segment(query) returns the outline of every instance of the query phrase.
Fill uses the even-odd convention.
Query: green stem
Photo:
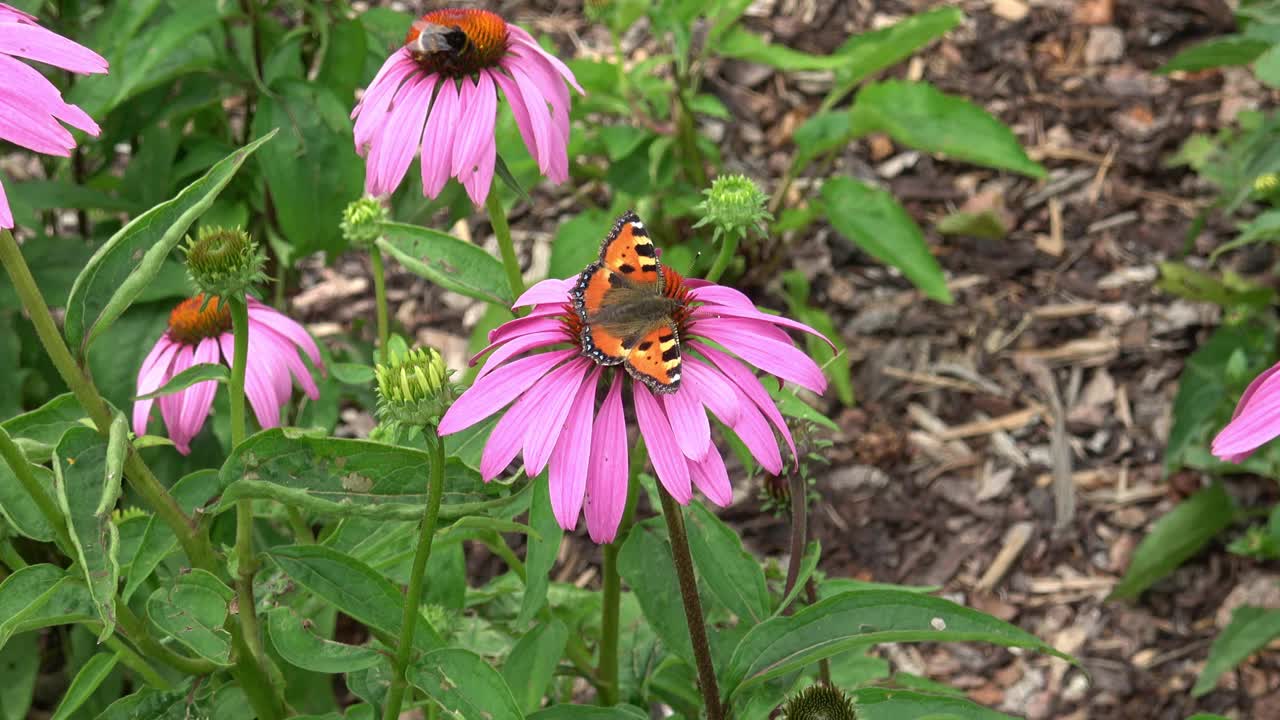
[[[394,663],[394,674],[384,714],[384,720],[396,720],[399,716],[407,684],[406,674],[413,646],[413,640],[422,599],[424,573],[431,552],[439,510],[442,498],[445,460],[443,442],[433,427],[428,427],[424,433],[431,451],[432,457],[428,487],[428,502],[411,571],[410,581],[405,600],[401,631]]]
[[[805,551],[807,535],[807,487],[801,472],[793,471],[789,475],[789,490],[792,515],[790,545],[790,554],[783,595],[784,599],[790,595],[797,581]]]
[[[301,512],[297,509],[293,507],[288,507],[287,512],[288,520],[296,542],[299,544],[315,544],[315,538],[311,528],[307,523]]]
[[[736,232],[727,232],[722,234],[719,251],[713,265],[704,278],[710,282],[717,282],[723,273],[728,267],[736,255],[740,238]]]
[[[116,603],[116,617],[118,631],[148,657],[161,662],[186,675],[209,675],[219,668],[208,660],[190,658],[177,653],[155,640],[148,632],[142,621],[123,603]]]
[[[482,543],[495,555],[504,561],[510,570],[516,574],[523,583],[527,580],[527,571],[524,562],[520,560],[502,538],[496,531],[480,539]]]
[[[370,257],[375,293],[379,356],[379,362],[386,364],[388,360],[389,319],[384,266],[381,250],[373,244],[370,248]]]
[[[0,540],[0,563],[2,563],[14,572],[21,570],[28,567],[28,563],[23,559],[9,539]]]
[[[602,582],[602,608],[601,621],[602,627],[597,675],[600,689],[598,700],[602,706],[612,706],[620,701],[618,648],[619,644],[621,581],[617,563],[618,553],[628,534],[631,524],[640,484],[636,474],[641,465],[632,463],[632,475],[628,483],[628,494],[623,516],[620,522],[618,532],[613,541],[603,547]]]
[[[486,207],[499,247],[504,268],[506,272],[513,299],[518,298],[525,291],[520,266],[516,256],[505,211],[496,190],[491,190],[486,201]]]
[[[56,504],[33,474],[32,465],[6,432],[0,427],[0,455],[9,466],[21,485],[31,497],[54,532],[60,547],[70,555],[72,546],[62,514]]]
[[[106,638],[103,642],[108,648],[116,652],[118,660],[133,671],[148,684],[159,690],[166,690],[171,687],[170,683],[153,668],[146,661],[124,642],[112,635]]]
[[[76,362],[61,337],[47,305],[12,234],[6,230],[0,230],[0,258],[48,356],[58,372],[102,435],[107,437],[112,419],[111,412],[89,379]],[[205,537],[195,532],[191,519],[183,512],[130,444],[125,464],[125,477],[150,509],[173,531],[184,551],[195,565],[207,568],[215,568],[212,549]]]
[[[659,492],[664,518],[667,525],[690,637],[692,644],[697,668],[699,689],[703,697],[707,720],[725,720],[722,708],[700,601],[694,569],[681,509],[665,489],[660,487]]]

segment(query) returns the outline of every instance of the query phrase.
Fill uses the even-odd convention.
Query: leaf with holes
[[[447,648],[428,653],[407,672],[410,682],[458,718],[482,718],[486,720],[522,720],[524,716],[502,676],[485,659],[470,651],[459,648]]]

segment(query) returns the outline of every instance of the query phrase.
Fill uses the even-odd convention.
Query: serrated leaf
[[[95,253],[77,278],[69,296],[64,321],[64,333],[72,350],[83,357],[92,341],[108,328],[133,302],[159,272],[170,253],[193,222],[210,207],[217,196],[252,153],[275,135],[273,131],[222,159],[202,177],[184,189],[173,199],[156,206],[132,220]]]
[[[97,653],[81,666],[60,700],[51,720],[69,720],[74,714],[92,695],[116,666],[119,656],[115,653]]]
[[[1236,519],[1234,504],[1220,482],[1214,482],[1211,486],[1196,493],[1157,521],[1135,551],[1125,575],[1112,591],[1110,598],[1130,599],[1135,598],[1157,581],[1170,573],[1197,552]]]
[[[103,626],[100,640],[110,635],[115,626],[115,598],[119,577],[118,550],[119,532],[111,517],[121,490],[121,480],[118,463],[114,472],[108,472],[109,456],[108,444],[93,430],[83,426],[70,429],[63,437],[54,452],[53,475],[58,503],[64,513],[75,554],[75,559],[83,575]],[[124,446],[122,442],[116,452],[122,454]]]
[[[378,630],[398,637],[401,628],[404,597],[400,591],[385,577],[362,562],[322,545],[294,545],[275,547],[268,551],[268,555],[290,578],[351,617]],[[428,651],[442,646],[444,641],[425,618],[419,618],[414,635],[414,646],[421,651]]]
[[[1230,622],[1214,640],[1207,660],[1192,690],[1193,697],[1199,697],[1213,690],[1220,676],[1233,668],[1280,636],[1280,609],[1266,609],[1242,605],[1233,611]]]
[[[410,682],[458,718],[482,718],[486,720],[523,720],[524,716],[502,676],[479,655],[460,648],[445,648],[428,653],[407,672]]]
[[[745,550],[739,535],[699,502],[689,504],[686,513],[691,552],[699,573],[713,594],[747,626],[758,624],[769,616],[769,597],[762,568],[759,561]]]
[[[897,590],[867,590],[838,595],[803,609],[791,616],[774,618],[751,629],[737,646],[724,677],[730,694],[738,692],[854,648],[892,642],[986,642],[1009,647],[1024,647],[1071,660],[1029,633],[993,617],[940,598]]]
[[[405,224],[387,222],[381,224],[382,236],[377,241],[378,247],[397,259],[406,269],[442,287],[476,299],[509,307],[514,300],[506,280],[506,275],[499,261],[481,248],[451,235],[434,230]]]
[[[920,228],[890,193],[867,185],[850,177],[832,177],[825,182],[821,193],[829,221],[838,233],[877,259],[897,268],[927,296],[940,302],[950,304],[953,300],[938,262],[930,252]]]
[[[201,382],[212,381],[224,383],[229,382],[230,373],[227,366],[217,363],[197,363],[180,372],[155,391],[133,398],[137,400],[153,399],[179,392]]]
[[[503,678],[512,690],[518,705],[526,712],[532,712],[540,707],[563,654],[570,633],[561,620],[554,619],[549,623],[540,623],[521,636],[512,649],[502,668]]]
[[[291,608],[282,606],[267,613],[267,629],[273,646],[284,660],[305,670],[318,673],[335,674],[361,670],[372,667],[384,659],[385,655],[370,647],[350,645],[320,637],[308,627],[308,623]]]
[[[231,636],[223,627],[229,614],[228,606],[235,596],[234,591],[208,572],[200,569],[194,569],[188,573],[181,575],[173,586],[159,588],[149,598],[147,604],[148,615],[155,626],[201,657],[223,666],[230,666]]]
[[[1036,179],[1044,178],[1047,174],[1043,167],[1029,158],[1014,134],[1008,127],[981,107],[962,98],[944,93],[928,83],[892,80],[868,85],[859,91],[851,112],[851,121],[856,133],[885,132],[899,143],[921,150],[989,167],[1014,171]]]

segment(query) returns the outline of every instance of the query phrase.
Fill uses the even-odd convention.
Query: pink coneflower
[[[580,343],[582,325],[569,300],[578,278],[545,280],[527,290],[514,307],[533,306],[528,316],[505,323],[490,334],[491,345],[475,357],[490,353],[473,384],[452,406],[438,426],[441,436],[458,432],[510,406],[490,435],[482,455],[481,474],[486,481],[500,474],[521,451],[530,477],[549,466],[550,498],[559,525],[572,531],[584,506],[589,535],[600,544],[614,540],[627,498],[628,444],[623,391],[630,390],[634,416],[659,482],[679,502],[687,505],[696,486],[710,501],[722,507],[731,503],[732,493],[724,461],[713,440],[707,412],[735,432],[765,471],[778,475],[784,466],[776,432],[795,455],[794,441],[778,408],[751,366],[820,394],[827,384],[820,367],[794,345],[782,327],[822,336],[804,324],[761,312],[743,293],[701,280],[684,280],[670,268],[664,268],[664,295],[682,304],[675,316],[682,355],[678,389],[657,394],[622,371],[620,366],[603,366],[583,355]],[[597,405],[597,394],[603,388],[603,401]]]
[[[84,47],[38,25],[36,18],[0,2],[0,138],[36,152],[65,157],[70,155],[76,144],[70,132],[58,122],[62,121],[95,136],[99,133],[99,126],[79,108],[63,101],[60,91],[39,72],[16,59],[23,58],[52,65],[68,71],[85,74],[106,73],[109,65],[104,58]],[[13,219],[3,187],[0,182],[0,229],[13,228]]]
[[[1232,420],[1219,432],[1212,442],[1212,453],[1222,460],[1233,463],[1242,462],[1262,445],[1280,435],[1280,374],[1280,363],[1259,374],[1246,389],[1235,409]]]
[[[376,196],[390,193],[400,184],[419,149],[424,195],[435,198],[451,176],[459,179],[476,205],[484,203],[490,189],[496,162],[495,126],[499,89],[510,107],[526,145],[545,176],[556,184],[568,179],[569,95],[566,82],[583,93],[568,66],[542,49],[529,33],[489,11],[473,9],[448,9],[429,12],[411,26],[404,45],[387,59],[352,112],[356,151],[366,159],[366,193]]]
[[[247,297],[249,326],[245,392],[262,429],[280,426],[280,408],[292,397],[291,375],[311,399],[319,399],[318,388],[298,354],[299,347],[305,352],[315,367],[324,372],[318,346],[300,324],[251,297]],[[216,297],[206,304],[202,294],[179,303],[170,316],[169,327],[142,363],[137,380],[137,396],[156,391],[176,375],[196,364],[220,362],[220,356],[229,366],[235,353],[230,307]],[[210,412],[217,385],[216,381],[204,381],[158,399],[162,416],[170,438],[182,454],[190,453],[190,442],[199,432]],[[153,400],[136,400],[133,410],[134,434],[145,435]]]

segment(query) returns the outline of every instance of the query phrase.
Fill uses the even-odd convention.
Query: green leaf
[[[115,667],[118,661],[119,655],[114,653],[97,653],[90,658],[79,670],[64,694],[50,720],[69,720],[82,705],[86,703]]]
[[[831,97],[841,98],[861,81],[904,60],[930,42],[959,25],[964,19],[963,13],[956,7],[940,7],[933,10],[910,16],[890,26],[877,30],[858,34],[843,44],[834,54],[844,60],[844,64],[836,68],[836,77]]]
[[[82,580],[53,565],[39,564],[20,569],[0,583],[0,649],[17,633],[56,625],[94,620],[96,616],[93,600]]]
[[[631,705],[622,705],[610,707],[602,707],[583,705],[558,704],[528,715],[528,720],[647,720],[650,716],[638,708]]]
[[[1234,505],[1220,482],[1216,482],[1181,503],[1171,512],[1159,519],[1135,551],[1125,575],[1112,591],[1110,598],[1132,599],[1194,555],[1215,536],[1232,523],[1235,517]]]
[[[1221,275],[1197,269],[1181,262],[1166,261],[1158,264],[1161,276],[1156,286],[1160,289],[1183,298],[1197,302],[1210,302],[1229,310],[1242,307],[1260,310],[1269,305],[1276,296],[1275,290],[1258,283],[1252,282],[1229,270],[1223,271]]]
[[[303,436],[292,430],[276,428],[257,433],[236,447],[219,472],[224,489],[219,510],[231,507],[238,498],[267,498],[322,515],[369,517],[402,520],[420,520],[427,500],[426,480],[431,466],[431,454],[416,449],[361,440]],[[476,485],[476,473],[452,458],[446,462],[444,503],[439,517],[450,520],[477,510],[477,494],[455,490]]]
[[[124,444],[118,441],[111,443],[120,460],[112,460],[106,443],[92,428],[76,427],[65,433],[54,452],[53,474],[58,503],[65,515],[77,563],[85,578],[103,627],[99,640],[109,637],[115,626],[115,598],[119,577],[118,550],[119,536],[117,527],[110,517],[121,491],[121,477],[119,469],[123,459]]]
[[[691,551],[699,573],[714,595],[747,626],[755,625],[769,617],[770,602],[763,571],[759,561],[745,550],[737,533],[722,522],[709,510],[700,503],[694,502],[689,505],[686,514]]]
[[[1280,635],[1280,609],[1266,609],[1242,605],[1234,610],[1229,625],[1213,640],[1208,659],[1192,690],[1193,697],[1199,697],[1213,690],[1220,676],[1263,648]]]
[[[1156,72],[1163,74],[1182,71],[1193,72],[1211,68],[1246,65],[1252,62],[1270,48],[1271,44],[1261,40],[1247,38],[1237,35],[1230,35],[1209,40],[1192,46],[1180,52]]]
[[[403,595],[388,579],[362,562],[322,545],[295,545],[274,547],[267,554],[293,580],[351,617],[373,628],[398,637],[402,624]],[[419,618],[414,635],[414,645],[418,650],[427,651],[443,646],[444,641],[425,618]]]
[[[815,159],[845,146],[856,138],[848,110],[819,112],[810,117],[795,130],[792,138],[796,148],[793,164],[793,168],[800,169],[806,167]]]
[[[1261,213],[1247,223],[1239,225],[1240,235],[1227,242],[1220,245],[1211,252],[1209,260],[1212,264],[1224,253],[1255,242],[1264,241],[1274,242],[1280,238],[1280,210],[1272,209]]]
[[[832,177],[825,182],[821,193],[829,220],[837,232],[877,259],[897,268],[927,296],[940,302],[950,304],[953,300],[939,264],[930,252],[920,228],[889,192],[869,186],[849,177]]]
[[[319,636],[313,631],[310,620],[302,617],[290,607],[280,607],[269,612],[267,616],[267,628],[272,644],[283,659],[302,669],[317,673],[334,674],[360,670],[372,667],[384,659],[384,655],[373,648],[336,642]]]
[[[508,686],[513,689],[518,705],[526,712],[533,712],[540,707],[563,654],[570,634],[564,623],[554,618],[550,623],[540,623],[519,638],[502,667],[502,674]]]
[[[4,678],[4,682],[0,684],[0,720],[23,720],[28,717],[28,711],[33,701],[35,685],[41,662],[39,635],[35,633],[29,633],[21,636],[14,642],[0,649],[0,677]]]
[[[153,399],[179,392],[198,383],[208,381],[215,381],[225,383],[229,382],[230,373],[227,366],[217,363],[197,363],[177,374],[155,391],[133,398],[137,400]]]
[[[50,459],[53,451],[65,432],[71,428],[84,423],[86,415],[72,393],[65,393],[55,397],[37,409],[9,419],[0,425],[24,452],[32,463],[44,463]]]
[[[859,135],[875,131],[885,132],[900,143],[925,151],[994,168],[1014,171],[1036,179],[1044,178],[1047,174],[1043,167],[1029,158],[1014,134],[1008,127],[981,107],[959,97],[946,94],[928,83],[892,80],[866,85],[858,94],[851,112],[851,123]]]
[[[482,718],[486,720],[522,720],[524,716],[501,675],[477,654],[459,648],[445,648],[428,653],[407,673],[411,682],[457,718]]]
[[[1273,45],[1256,59],[1254,66],[1254,74],[1262,84],[1273,89],[1280,88],[1280,45]]]
[[[990,240],[1002,240],[1007,235],[1008,230],[999,214],[991,210],[985,210],[978,212],[954,212],[937,221],[936,228],[940,234],[966,236]]]
[[[55,534],[44,514],[20,481],[8,462],[0,460],[0,516],[19,534],[43,542],[52,542]],[[42,487],[52,488],[52,472],[46,468],[29,462],[24,458],[19,459]],[[8,435],[0,424],[0,435]]]
[[[344,384],[362,386],[372,383],[375,378],[374,367],[359,363],[341,362],[343,363],[332,363],[328,366],[330,371],[336,379]]]
[[[442,287],[476,299],[509,307],[514,300],[506,281],[506,275],[499,261],[481,248],[448,234],[434,230],[405,224],[387,222],[380,225],[384,236],[376,241],[380,248],[394,257],[408,270],[429,280]]]
[[[619,573],[634,593],[649,624],[668,651],[693,666],[694,656],[682,603],[671,549],[668,541],[658,528],[664,528],[660,517],[634,525],[617,556]]]
[[[134,219],[117,233],[92,256],[72,287],[64,320],[64,332],[71,348],[83,358],[90,343],[124,312],[159,272],[168,256],[192,223],[212,205],[213,201],[248,157],[264,143],[275,136],[273,131],[229,155],[171,200],[156,206]]]
[[[351,150],[354,143],[348,105],[327,88],[310,82],[286,81],[274,84],[274,93],[261,96],[254,119],[254,134],[259,135],[273,128],[282,128],[281,136],[262,151],[261,166],[281,230],[298,257],[322,250],[334,255],[347,246],[339,225],[342,210],[347,203],[361,195],[365,163]]]
[[[228,604],[235,598],[235,592],[207,571],[196,569],[179,576],[174,586],[158,588],[149,598],[147,604],[148,615],[155,626],[200,656],[222,666],[230,666],[231,636],[223,627],[229,614]]]
[[[526,553],[526,585],[521,602],[521,608],[516,622],[519,626],[530,622],[546,601],[550,572],[555,563],[564,533],[554,516],[550,501],[549,483],[535,479],[529,515],[530,526],[538,533],[538,539],[529,538]]]
[[[151,516],[133,560],[121,598],[127,603],[141,584],[147,579],[165,557],[178,548],[178,541],[170,528],[156,516]],[[182,478],[170,488],[170,493],[183,512],[192,515],[219,493],[217,470],[205,469],[190,474]]]
[[[763,64],[785,71],[812,70],[834,70],[848,62],[838,55],[816,55],[798,51],[782,45],[771,44],[760,36],[740,26],[735,26],[724,33],[719,45],[714,49],[719,56]]]
[[[1008,647],[1030,648],[1071,660],[1034,636],[1012,625],[966,607],[936,597],[895,590],[867,590],[838,595],[801,610],[793,616],[774,618],[751,629],[737,646],[724,679],[730,693],[738,692],[854,648],[889,642],[987,642]]]
[[[812,540],[807,544],[805,552],[801,559],[801,563],[795,584],[782,600],[773,612],[773,616],[779,616],[787,610],[795,599],[804,589],[809,579],[817,567],[821,554],[821,543],[817,540]]]
[[[598,258],[601,242],[601,228],[608,227],[611,222],[608,213],[600,210],[587,210],[560,224],[551,243],[551,255],[548,273],[551,278],[573,277]],[[667,260],[664,254],[663,262],[665,266]]]
[[[1011,716],[984,708],[964,698],[941,696],[905,690],[872,687],[854,690],[852,694],[859,720],[1016,720]]]

